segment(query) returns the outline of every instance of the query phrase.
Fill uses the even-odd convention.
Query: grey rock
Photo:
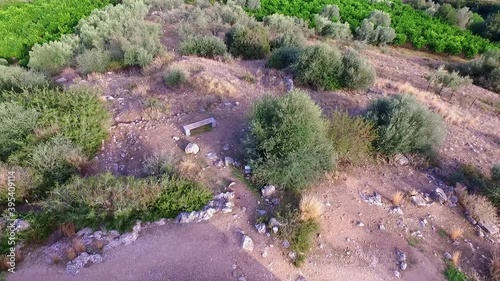
[[[67,81],[68,80],[64,77],[60,77],[62,78],[59,78],[55,81],[58,83],[66,83]]]
[[[155,225],[162,226],[166,224],[166,219],[164,218],[161,219],[155,222],[157,224]]]
[[[284,81],[286,87],[286,91],[289,92],[293,90],[294,88],[294,84],[292,79],[288,77],[286,77],[285,76]]]
[[[385,231],[386,229],[386,228],[382,223],[381,225],[380,223],[379,228],[381,231]]]
[[[458,197],[454,195],[450,197],[450,203],[454,205],[456,205],[458,202]]]
[[[401,276],[400,272],[396,270],[393,272],[393,274],[396,278],[400,278]]]
[[[16,219],[14,222],[16,232],[20,232],[28,230],[31,226],[30,222],[20,219]]]
[[[411,196],[411,202],[415,205],[419,207],[423,207],[428,206],[428,205],[425,200],[422,196],[423,195],[418,194],[417,195]]]
[[[401,262],[400,265],[400,269],[404,271],[404,269],[405,271],[407,267],[407,263],[405,262]]]
[[[257,209],[256,212],[257,212],[259,216],[263,216],[267,214],[267,211],[259,209]]]
[[[287,250],[290,246],[290,244],[288,240],[284,240],[283,243],[283,245]]]
[[[433,193],[433,199],[441,204],[443,204],[448,201],[448,198],[443,189],[440,188],[436,188]]]
[[[307,281],[307,280],[303,275],[299,275],[295,280],[296,281]]]
[[[257,230],[257,231],[259,234],[263,234],[266,233],[266,224],[264,223],[258,223],[260,224],[256,224],[255,226]]]
[[[136,233],[140,232],[141,228],[142,230],[141,221],[137,221],[133,228],[133,232],[137,232]]]
[[[278,198],[273,198],[272,200],[271,198],[271,203],[275,206],[279,205],[280,201],[280,199]]]
[[[234,164],[234,159],[231,157],[225,157],[224,160],[226,166],[229,166]]]
[[[269,223],[269,224],[271,227],[278,226],[278,227],[282,225],[281,224],[276,218],[270,218]]]
[[[120,239],[123,245],[128,245],[136,241],[139,236],[139,234],[135,232],[131,232],[133,233],[125,233],[120,236]]]
[[[230,149],[230,145],[229,144],[225,144],[223,147],[223,150],[226,151]]]
[[[239,281],[246,281],[246,278],[244,277],[240,277],[236,280]]]
[[[476,232],[479,237],[484,238],[485,236],[485,235],[481,229],[477,229]]]
[[[112,240],[117,238],[121,235],[120,234],[119,232],[115,230],[112,230],[108,232],[108,237],[112,239]]]
[[[452,259],[452,255],[450,253],[446,252],[445,251],[444,255],[443,255],[446,260],[451,260]]]
[[[409,162],[408,158],[401,154],[396,154],[394,157],[394,159],[399,165],[404,166],[409,164]]]
[[[496,224],[492,222],[486,221],[487,222],[480,221],[482,222],[479,222],[480,227],[484,229],[488,234],[493,235],[494,235],[500,232],[500,230]]]
[[[220,168],[224,167],[224,161],[220,160],[215,163],[215,167]]]
[[[276,189],[274,185],[265,185],[261,190],[262,196],[265,197],[269,197],[273,195],[276,191]]]
[[[392,208],[390,212],[391,214],[395,214],[400,216],[404,215],[404,214],[401,208],[397,207],[393,207],[395,208]]]
[[[296,252],[290,252],[288,255],[290,259],[294,260],[298,257],[297,256]]]
[[[400,250],[398,248],[396,251],[396,254],[398,262],[402,262],[406,261],[406,254]]]
[[[358,221],[356,225],[359,227],[361,227],[365,226],[363,222],[359,221]]]
[[[241,247],[245,250],[250,252],[253,251],[254,247],[254,245],[253,241],[249,236],[245,235],[243,235],[242,243]]]
[[[103,238],[103,236],[107,235],[102,231],[95,231],[93,235],[95,239],[100,240],[104,239]]]
[[[360,192],[360,195],[361,199],[370,205],[377,205],[381,206],[382,204],[382,199],[381,195],[376,192],[373,193],[373,195],[366,195]]]
[[[265,248],[264,249],[261,255],[261,256],[265,258],[268,256],[268,251],[267,247]]]
[[[87,227],[88,228],[84,228],[78,231],[76,234],[78,237],[84,236],[88,236],[92,234],[93,230],[91,228]]]
[[[467,221],[473,225],[476,225],[477,223],[477,222],[472,216],[468,215],[466,215],[466,217]]]
[[[79,273],[79,272],[83,267],[87,267],[93,264],[99,263],[103,260],[102,256],[98,254],[90,255],[88,253],[84,252],[85,253],[82,253],[77,257],[73,260],[68,262],[66,265],[66,272],[72,275],[75,275]]]
[[[197,144],[193,143],[189,143],[185,148],[185,153],[188,154],[194,154],[194,155],[198,153],[200,150],[199,146]]]
[[[273,226],[272,229],[273,233],[277,234],[276,233],[280,230],[279,229],[277,226]]]

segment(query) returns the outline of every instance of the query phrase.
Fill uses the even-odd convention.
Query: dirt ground
[[[461,208],[435,204],[426,208],[419,208],[408,202],[402,204],[403,215],[391,214],[390,198],[394,192],[416,190],[429,193],[437,187],[448,188],[442,179],[461,163],[472,164],[485,171],[500,160],[500,120],[491,104],[500,104],[500,96],[472,85],[462,89],[449,101],[426,92],[427,84],[425,78],[431,66],[440,64],[433,58],[419,53],[388,47],[381,50],[369,47],[363,53],[377,69],[377,85],[365,92],[319,92],[306,89],[327,115],[337,108],[359,115],[371,100],[384,95],[390,95],[407,90],[444,117],[447,124],[447,137],[438,157],[438,166],[428,168],[413,161],[408,167],[380,161],[360,167],[344,168],[336,176],[326,175],[323,180],[311,187],[311,191],[325,202],[325,211],[321,220],[322,229],[315,239],[311,254],[302,268],[293,267],[279,239],[257,233],[254,226],[256,209],[264,204],[256,191],[251,190],[236,178],[233,169],[214,167],[214,159],[206,155],[214,152],[220,160],[228,155],[242,161],[244,136],[248,126],[246,117],[252,102],[266,94],[280,95],[284,93],[283,73],[264,68],[264,61],[236,61],[228,63],[192,57],[178,57],[168,66],[162,66],[148,75],[134,69],[82,77],[70,69],[63,73],[69,84],[91,84],[104,89],[103,97],[113,115],[114,123],[110,129],[110,136],[88,170],[89,174],[105,171],[123,175],[140,175],[144,160],[152,155],[169,154],[181,163],[195,163],[196,168],[190,176],[205,183],[216,192],[223,191],[230,181],[235,181],[235,210],[229,214],[218,214],[207,223],[180,225],[171,222],[164,226],[147,227],[135,243],[111,250],[105,257],[103,262],[84,269],[76,276],[65,275],[63,266],[47,264],[40,256],[40,249],[32,252],[16,273],[8,276],[8,280],[235,280],[242,276],[249,280],[296,280],[300,276],[313,280],[392,280],[397,269],[396,249],[401,249],[408,255],[409,267],[402,274],[401,280],[443,280],[444,252],[462,251],[461,267],[468,273],[485,276],[487,261],[494,244],[477,236],[473,228],[464,218]],[[162,83],[162,72],[172,65],[181,66],[190,71],[190,84],[177,89],[169,88]],[[182,126],[209,117],[215,117],[218,126],[211,131],[188,137],[182,132]],[[440,229],[448,230],[458,225],[467,231],[456,246],[440,233]],[[379,192],[383,198],[384,206],[371,206],[361,200],[359,192],[368,193]],[[249,254],[240,248],[241,229],[254,239],[255,249]],[[184,154],[183,149],[188,142],[196,142],[202,150],[195,156]],[[415,239],[411,234],[420,231],[423,239]],[[267,257],[261,256],[265,248],[268,253]]]

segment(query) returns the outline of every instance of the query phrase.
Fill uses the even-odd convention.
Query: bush
[[[64,36],[58,41],[52,41],[47,43],[34,45],[32,49],[29,53],[29,59],[28,66],[34,70],[46,72],[50,74],[58,74],[62,69],[71,65],[73,58],[78,46],[78,37],[71,35],[65,36]]]
[[[44,75],[40,73],[24,69],[18,66],[6,66],[0,65],[0,90],[20,90],[23,88],[28,88],[41,87],[48,86],[48,81]]]
[[[15,180],[15,188],[14,197],[17,202],[21,202],[25,199],[32,195],[32,191],[37,189],[36,188],[40,185],[41,181],[40,175],[31,170],[32,169],[9,165],[4,163],[0,162],[0,204],[2,205],[7,204],[8,198],[9,189],[8,182],[8,178],[9,172],[14,172]]]
[[[166,176],[159,178],[116,177],[107,173],[83,179],[78,177],[73,178],[70,182],[65,185],[57,187],[51,194],[44,204],[50,214],[64,221],[73,221],[78,226],[105,226],[111,228],[128,229],[137,219],[146,220],[154,220],[165,217],[173,218],[180,212],[197,210],[204,206],[211,198],[211,192],[198,184],[181,179]]]
[[[173,68],[165,73],[164,76],[164,80],[165,84],[172,87],[176,87],[186,83],[188,80],[188,75],[186,71],[184,69],[180,68]]]
[[[271,48],[290,47],[301,47],[305,45],[306,39],[304,33],[308,29],[306,24],[303,20],[293,17],[286,16],[279,14],[274,14],[269,16],[268,16],[263,19],[264,23],[270,30],[272,34],[271,43]]]
[[[85,74],[92,73],[96,73],[105,72],[109,67],[111,63],[111,58],[108,52],[100,49],[88,49],[81,54],[76,57],[77,67],[80,72]]]
[[[328,22],[330,23],[327,23],[321,28],[320,35],[323,36],[339,40],[350,40],[352,39],[352,35],[350,27],[348,23]]]
[[[250,27],[246,27],[240,25],[233,27],[227,36],[227,42],[229,49],[230,53],[235,56],[240,56],[244,59],[261,59],[265,57],[270,52],[269,35],[267,30],[263,27],[258,25]]]
[[[161,42],[161,37],[162,33],[160,24],[149,22],[144,19],[148,12],[148,6],[141,1],[133,0],[126,0],[115,6],[110,5],[101,10],[96,10],[92,12],[88,18],[81,20],[76,29],[77,33],[81,39],[83,48],[88,49],[92,49],[96,48],[109,52],[113,60],[120,60],[125,65],[133,65],[144,66],[152,62],[155,56],[161,53],[163,49]]]
[[[185,4],[183,0],[146,0],[145,3],[149,5],[155,10],[167,11],[175,9],[180,7]]]
[[[326,5],[323,10],[321,14],[321,15],[329,20],[334,21],[334,22],[340,20],[340,10],[338,6],[336,5]]]
[[[299,91],[293,91],[284,96],[274,98],[269,96],[254,104],[251,112],[250,131],[247,137],[246,148],[255,181],[259,184],[273,183],[287,189],[297,189],[304,188],[320,176],[323,172],[331,169],[334,163],[334,158],[332,154],[332,149],[327,137],[327,128],[326,123],[321,117],[321,110],[309,97],[306,93]]]
[[[303,49],[296,47],[282,47],[277,49],[273,50],[266,64],[267,67],[278,69],[283,69],[288,67],[294,64],[298,59]]]
[[[348,51],[343,57],[342,61],[343,63],[342,86],[346,88],[358,90],[363,90],[373,86],[376,78],[376,73],[374,68],[370,64],[365,61],[361,59],[360,54],[354,51]]]
[[[426,156],[432,156],[443,143],[445,134],[445,129],[443,121],[438,115],[432,112],[412,96],[406,94],[394,96],[390,98],[381,98],[374,101],[369,107],[366,116],[375,126],[377,134],[374,144],[376,149],[386,155],[393,155],[399,153],[417,153]]]
[[[467,275],[461,271],[460,270],[460,269],[454,266],[449,264],[446,269],[444,273],[445,277],[448,281],[467,281],[468,279]]]
[[[68,90],[41,88],[40,89],[24,90],[20,92],[10,91],[4,91],[0,97],[0,103],[5,102],[11,102],[16,103],[26,110],[39,112],[39,117],[36,122],[37,131],[41,133],[38,137],[33,131],[27,139],[29,142],[23,143],[22,149],[12,153],[19,152],[22,157],[40,138],[44,138],[43,130],[52,135],[57,134],[69,140],[77,146],[82,148],[84,153],[90,157],[99,150],[102,144],[102,140],[106,138],[109,119],[109,114],[95,91],[83,88],[77,88]],[[20,124],[18,128],[24,128]],[[30,131],[28,128],[26,132]]]
[[[181,42],[180,47],[180,51],[182,55],[194,55],[202,57],[214,58],[216,56],[223,56],[226,52],[226,46],[223,40],[217,37],[213,36],[194,36],[196,37],[191,37]]]
[[[376,26],[372,21],[364,19],[361,24],[356,30],[357,39],[374,45],[384,45],[392,42],[396,37],[395,30],[387,26]]]
[[[302,52],[297,62],[294,66],[294,70],[297,80],[301,83],[313,86],[322,90],[333,90],[341,87],[341,83],[340,81],[343,70],[342,63],[342,55],[338,50],[325,44],[309,46]]]
[[[340,162],[344,164],[360,164],[370,157],[372,153],[372,143],[375,138],[375,133],[371,124],[360,117],[352,117],[346,112],[335,111],[332,117],[329,126],[329,137],[332,142],[335,153],[337,153]]]
[[[470,61],[457,67],[461,74],[469,76],[473,78],[474,83],[482,87],[484,87],[494,91],[500,94],[500,51],[495,49],[487,51],[478,58]]]
[[[0,122],[0,160],[5,161],[10,154],[15,151],[26,145],[30,141],[26,138],[31,134],[32,134],[40,114],[36,111],[32,109],[25,109],[21,106],[15,103],[7,102],[2,102],[0,105],[0,118],[3,122]]]

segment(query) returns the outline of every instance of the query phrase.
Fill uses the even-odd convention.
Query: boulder
[[[242,243],[241,247],[245,250],[250,252],[253,251],[254,247],[254,245],[253,241],[249,236],[245,235],[243,235]]]
[[[234,164],[234,159],[231,157],[225,157],[224,161],[226,166],[229,166]]]
[[[440,188],[436,188],[433,193],[432,196],[434,201],[438,202],[441,204],[443,204],[448,201],[448,198],[444,191]]]
[[[16,232],[20,232],[28,230],[31,226],[30,222],[20,219],[16,219],[15,222],[15,228]]]
[[[427,206],[427,204],[425,200],[422,196],[423,195],[418,194],[417,195],[411,196],[411,202],[415,205],[419,207],[423,207]]]
[[[260,224],[256,224],[255,226],[257,230],[257,231],[259,234],[263,234],[266,233],[266,224],[264,223],[258,223]]]
[[[396,154],[394,157],[394,159],[399,165],[404,166],[409,164],[409,162],[408,158],[401,154]]]
[[[276,191],[276,189],[274,185],[267,185],[263,187],[261,191],[263,197],[269,197],[273,195]]]
[[[485,222],[481,221],[479,224],[488,234],[492,235],[496,234],[500,232],[500,230],[496,224],[492,222],[487,221]]]
[[[79,255],[73,260],[68,262],[66,266],[66,272],[72,275],[76,275],[83,267],[87,267],[93,264],[102,262],[103,259],[101,255],[97,254],[91,255],[85,252]]]
[[[188,154],[194,154],[194,155],[198,153],[200,150],[199,146],[197,144],[193,143],[189,143],[185,148],[185,153]]]

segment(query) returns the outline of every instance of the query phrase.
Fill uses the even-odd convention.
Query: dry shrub
[[[100,240],[95,240],[94,243],[96,249],[100,251],[101,250],[104,248],[104,242]]]
[[[463,236],[464,230],[462,228],[455,226],[453,226],[450,231],[449,234],[450,238],[454,241],[455,241],[461,237]]]
[[[77,255],[76,251],[72,248],[71,248],[67,250],[67,254],[66,256],[70,261],[76,258],[77,256]]]
[[[179,167],[179,172],[182,176],[187,178],[189,179],[193,179],[197,178],[201,170],[200,166],[194,159],[190,158],[185,158],[180,162]]]
[[[75,251],[75,252],[79,254],[84,252],[86,251],[86,247],[82,241],[80,240],[78,240],[73,243],[73,248]]]
[[[458,267],[459,262],[460,262],[461,253],[460,251],[457,251],[453,252],[451,260],[452,264],[456,267]]]
[[[145,75],[149,75],[153,73],[161,70],[175,59],[175,54],[172,52],[165,52],[165,53],[161,55],[156,57],[152,62],[144,67],[143,66],[142,73]]]
[[[404,197],[404,193],[400,191],[396,191],[392,196],[392,202],[394,206],[399,206],[402,202]]]
[[[456,193],[460,203],[465,209],[469,211],[472,217],[481,222],[491,222],[497,225],[499,221],[496,208],[487,197],[480,195],[473,194],[471,195],[468,194],[466,187],[458,183],[456,184],[455,193]]]
[[[70,223],[64,223],[60,225],[60,230],[63,235],[70,238],[74,236],[76,232],[74,223],[68,222]]]
[[[418,191],[416,189],[412,189],[409,193],[410,198],[411,196],[415,196],[418,195]]]
[[[60,127],[58,124],[54,123],[46,127],[39,128],[35,128],[34,131],[34,133],[37,139],[41,140],[45,140],[55,135],[59,132],[60,128]]]
[[[147,95],[149,90],[150,90],[150,85],[145,83],[134,83],[136,84],[132,84],[131,89],[132,94],[140,96],[145,96]]]
[[[381,88],[395,88],[398,92],[402,92],[410,94],[414,96],[422,102],[428,105],[430,109],[434,112],[438,114],[445,120],[453,124],[468,124],[472,125],[476,123],[476,118],[471,115],[465,112],[457,106],[444,101],[438,96],[432,93],[414,87],[407,82],[403,83],[392,81],[385,79],[377,79],[376,87]]]
[[[231,83],[205,74],[196,75],[192,80],[193,85],[205,93],[215,95],[221,97],[230,97],[236,94],[237,90]]]
[[[324,209],[322,202],[316,197],[311,195],[304,195],[301,199],[299,206],[300,212],[300,219],[304,221],[310,220],[317,221],[323,213]]]
[[[52,263],[55,264],[59,264],[61,262],[61,258],[57,255],[53,255],[55,256],[52,256]]]
[[[497,247],[493,253],[493,256],[490,262],[489,273],[490,273],[490,277],[492,281],[500,281],[500,254]]]

